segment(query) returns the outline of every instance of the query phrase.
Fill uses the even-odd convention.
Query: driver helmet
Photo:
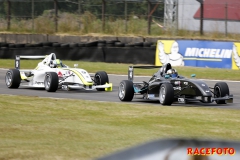
[[[172,78],[177,78],[178,76],[177,70],[175,69],[169,69],[167,72],[168,75]]]
[[[53,68],[61,68],[62,67],[62,63],[60,59],[55,59],[56,60],[52,60],[50,63],[50,67]]]

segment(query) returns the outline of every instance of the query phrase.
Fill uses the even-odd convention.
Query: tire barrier
[[[16,44],[0,43],[0,59],[15,59],[15,55],[46,55],[50,53],[55,53],[59,59],[66,60],[77,60],[97,62],[119,63],[144,64],[155,64],[155,47],[152,43],[148,42],[141,42],[129,44],[125,44],[117,40],[106,41],[104,40],[99,40],[99,41],[75,43],[67,43],[49,42],[45,42],[34,44]]]

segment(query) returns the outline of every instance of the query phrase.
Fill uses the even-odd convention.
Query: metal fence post
[[[125,0],[125,31],[127,34],[127,23],[128,19],[127,8],[127,1]]]
[[[106,3],[105,0],[102,0],[102,30],[104,33],[105,29],[105,7]]]
[[[34,30],[34,0],[32,0],[32,33]]]
[[[228,29],[227,25],[228,17],[228,5],[226,2],[225,7],[225,36],[229,35],[228,34]]]
[[[54,21],[55,19],[55,32],[58,32],[58,11],[57,0],[54,0],[54,4],[55,14]]]
[[[81,6],[81,0],[78,0],[78,7],[79,21],[79,30],[81,30],[81,11],[82,13]]]
[[[178,27],[179,23],[179,17],[178,13],[179,9],[179,4],[177,0],[176,3],[176,17],[175,15],[176,19],[176,30],[178,33],[179,27],[179,25]]]
[[[148,1],[148,31],[147,32],[149,36],[151,33],[151,23],[152,19],[151,8],[152,5],[150,1]]]
[[[11,26],[11,4],[10,0],[8,0],[7,3],[7,30],[10,30]]]
[[[197,0],[200,4],[200,35],[203,35],[203,22],[204,12],[203,14],[204,10],[204,3],[203,5],[204,1],[205,0]]]

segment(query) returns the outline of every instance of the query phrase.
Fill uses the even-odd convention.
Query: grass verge
[[[196,78],[205,79],[229,80],[233,80],[240,81],[240,71],[238,70],[225,69],[209,68],[205,68],[189,67],[183,66],[185,67],[175,67],[180,75],[187,77],[191,77],[191,74],[196,74]],[[110,74],[122,74],[126,75],[128,72],[128,67],[134,64],[124,64],[112,63],[94,62],[72,61],[64,61],[62,62],[68,65],[68,66],[73,67],[75,63],[79,64],[78,67],[86,70],[89,72],[94,73],[100,70],[103,70]],[[21,60],[21,68],[24,69],[32,69],[36,67],[39,60]],[[0,68],[14,68],[14,60],[4,59],[0,59]],[[158,70],[156,69],[151,70],[143,69],[136,69],[134,72],[135,75],[145,75],[150,76]]]
[[[239,121],[240,110],[193,107],[179,107],[150,106],[138,104],[133,105],[126,103],[117,103],[97,102],[81,100],[55,99],[32,97],[18,96],[0,95],[0,147],[1,145],[0,159],[82,159],[80,160],[91,159],[104,155],[123,148],[160,138],[178,137],[240,140],[240,130]]]

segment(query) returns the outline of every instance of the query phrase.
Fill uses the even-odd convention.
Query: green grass
[[[191,74],[196,74],[196,78],[207,79],[229,80],[233,80],[240,81],[240,71],[238,70],[225,69],[207,68],[185,67],[175,67],[180,75],[187,77],[191,77]],[[126,64],[112,63],[94,62],[72,61],[64,61],[62,62],[72,67],[73,67],[75,63],[77,63],[79,68],[83,68],[89,72],[94,73],[97,71],[102,70],[106,71],[109,74],[122,74],[126,75],[128,71],[128,67],[134,64]],[[21,64],[20,64],[22,69],[32,69],[36,67],[39,60],[21,60]],[[135,75],[146,75],[150,76],[154,74],[153,73],[157,71],[157,69],[153,69],[149,70],[145,69],[136,69],[134,72]],[[14,60],[0,59],[0,68],[14,68]]]
[[[177,106],[173,107],[155,106],[149,106],[146,104],[112,103],[102,102],[97,102],[81,100],[53,99],[34,97],[16,96],[0,95],[0,147],[1,145],[0,159],[81,159],[79,160],[91,159],[111,153],[117,150],[143,143],[154,139],[175,137],[198,138],[220,139],[233,140],[240,140],[240,118],[239,120],[240,110],[194,107],[185,107]]]

